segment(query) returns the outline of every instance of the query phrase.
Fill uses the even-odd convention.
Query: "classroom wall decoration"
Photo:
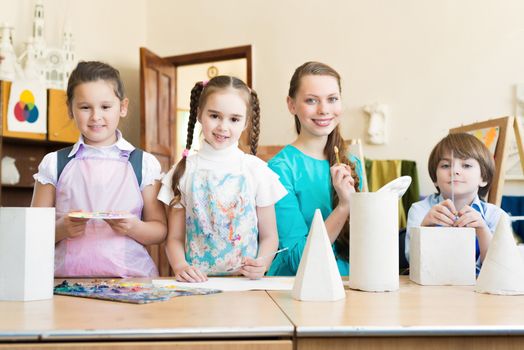
[[[10,131],[39,133],[47,133],[47,94],[45,86],[41,83],[37,81],[16,81],[12,83],[9,100],[7,118],[7,129]]]
[[[496,146],[498,141],[499,133],[499,126],[495,127],[491,127],[470,131],[468,132],[483,142],[489,150],[490,150],[491,154],[495,154]]]

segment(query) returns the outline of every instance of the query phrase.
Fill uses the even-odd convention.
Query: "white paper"
[[[398,209],[398,197],[396,193],[385,191],[384,192],[362,193],[351,193],[350,222],[350,273],[349,284],[350,288],[359,290],[377,292],[398,290],[399,286]]]
[[[224,291],[237,291],[260,290],[291,290],[294,282],[295,277],[267,277],[257,280],[253,280],[243,277],[209,277],[207,282],[194,283],[180,282],[173,279],[165,279],[153,280],[152,284],[158,287],[173,286],[189,288],[197,288],[216,289]]]
[[[302,301],[333,301],[345,298],[345,293],[341,278],[333,251],[320,210],[316,209],[309,233],[296,276],[292,291],[292,298]]]

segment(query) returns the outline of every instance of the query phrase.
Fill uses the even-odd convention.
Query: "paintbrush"
[[[287,250],[288,250],[288,246],[284,248],[280,249],[271,253],[261,256],[260,256],[255,259],[263,259]],[[237,270],[242,267],[246,265],[244,264],[240,264],[236,266],[228,269],[225,271],[230,272]]]
[[[454,175],[455,177],[454,170],[454,152],[452,148],[451,150],[451,193],[451,200],[454,206],[455,206],[455,202],[454,200],[455,196],[454,189]],[[455,220],[457,220],[458,219],[456,210],[453,214],[455,215]]]
[[[338,165],[342,164],[341,163],[339,155],[339,150],[337,146],[334,146],[334,150],[336,158],[337,164]]]

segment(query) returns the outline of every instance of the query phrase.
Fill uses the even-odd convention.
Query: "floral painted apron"
[[[56,184],[56,207],[57,215],[66,215],[72,210],[95,211],[127,211],[141,218],[143,203],[142,195],[136,177],[129,159],[130,151],[121,151],[120,158],[116,159],[110,159],[101,157],[85,156],[85,146],[81,145],[75,156],[66,166]],[[55,255],[55,276],[66,277],[145,277],[158,276],[158,271],[152,259],[142,244],[127,236],[115,233],[106,221],[97,219],[92,219],[87,222],[85,233],[78,237],[64,239],[56,244]]]
[[[244,161],[241,161],[240,171],[235,172],[200,169],[197,156],[195,172],[186,197],[186,259],[188,263],[197,267],[202,271],[210,275],[220,275],[231,274],[226,270],[237,268],[241,261],[242,256],[256,257],[258,248],[258,224],[257,220],[255,198],[253,194],[252,185],[248,179]]]

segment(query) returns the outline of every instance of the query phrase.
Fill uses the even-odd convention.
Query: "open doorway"
[[[140,48],[140,83],[141,105],[141,148],[155,155],[162,165],[162,171],[166,172],[179,158],[186,141],[187,116],[183,112],[189,108],[190,91],[196,81],[208,80],[210,76],[221,74],[234,75],[245,81],[252,88],[252,64],[251,45],[231,48],[201,52],[175,56],[161,57],[145,48]],[[171,276],[172,272],[165,251],[165,243],[148,246],[147,248],[158,268],[160,276]],[[248,134],[244,133],[241,139],[241,143],[246,144]]]
[[[252,88],[252,56],[251,45],[174,56],[160,57],[144,47],[140,49],[141,97],[141,147],[145,150],[154,154],[161,162],[164,172],[180,157],[181,151],[180,147],[185,144],[186,137],[185,132],[186,127],[184,111],[189,109],[189,101],[190,91],[196,81],[209,80],[211,76],[221,74],[234,75],[245,81],[248,86]],[[247,144],[247,132],[241,139],[241,144]]]

